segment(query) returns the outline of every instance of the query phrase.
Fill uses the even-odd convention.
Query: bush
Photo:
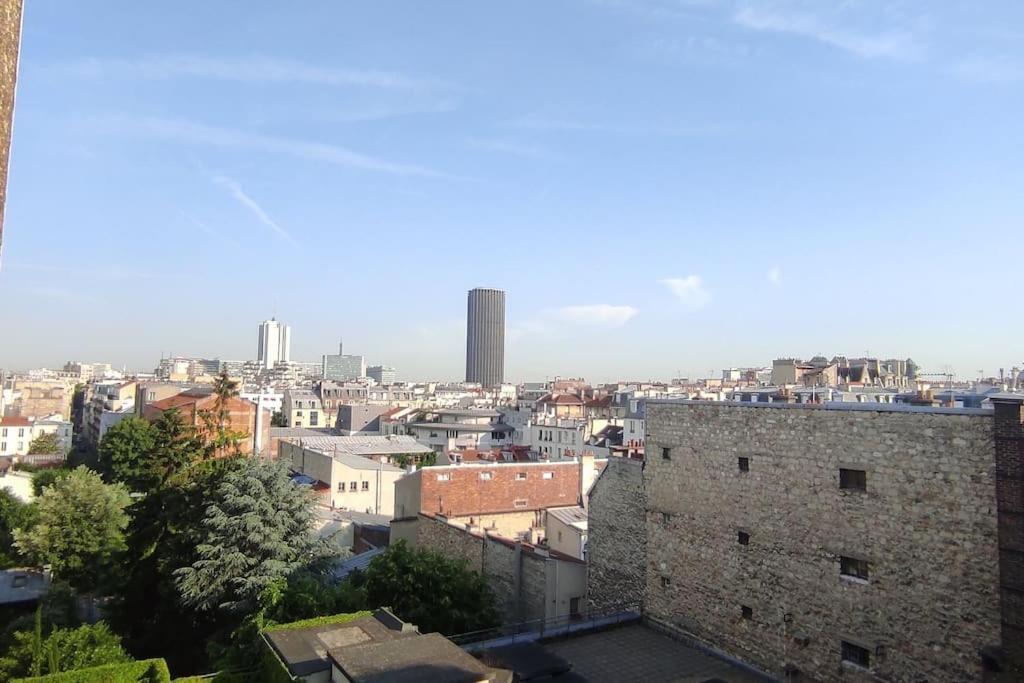
[[[117,664],[112,664],[31,678],[15,679],[14,683],[170,683],[171,679],[169,671],[165,661],[161,659],[153,659]]]

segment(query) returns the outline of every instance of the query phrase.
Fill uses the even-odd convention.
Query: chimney
[[[580,503],[586,510],[588,507],[588,498],[587,494],[589,489],[596,477],[595,458],[592,452],[586,451],[581,454],[579,460],[579,482],[580,488],[579,495]]]

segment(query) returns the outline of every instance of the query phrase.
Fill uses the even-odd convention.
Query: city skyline
[[[1017,287],[1015,273],[1000,261],[1023,248],[1020,156],[1024,43],[1009,27],[1024,24],[1024,7],[996,2],[981,13],[959,3],[844,3],[830,7],[794,1],[565,0],[534,8],[476,5],[376,7],[307,2],[300,12],[273,4],[186,3],[168,7],[123,3],[107,12],[67,3],[33,3],[25,13],[0,284],[4,367],[54,366],[80,356],[146,369],[164,352],[237,359],[251,355],[251,324],[274,311],[297,330],[292,356],[316,362],[342,333],[369,360],[399,367],[404,378],[460,378],[464,370],[464,292],[480,283],[508,291],[506,375],[511,380],[578,374],[596,379],[703,376],[727,366],[764,364],[777,356],[827,354],[915,357],[924,370],[970,377],[1018,364],[1023,322],[1010,314],[997,293]],[[371,293],[329,305],[301,290],[327,272],[335,289]],[[387,277],[369,250],[383,237]],[[171,288],[186,307],[162,300]],[[244,7],[244,31],[233,30]]]

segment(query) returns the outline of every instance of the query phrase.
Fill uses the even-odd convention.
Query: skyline
[[[929,373],[952,367],[961,378],[1024,364],[1019,345],[1024,323],[1010,312],[1017,283],[1009,261],[1024,245],[1022,184],[1024,51],[1024,7],[1003,1],[977,12],[971,3],[815,3],[788,1],[565,0],[536,7],[396,4],[386,8],[307,3],[300,10],[267,3],[182,3],[168,8],[113,1],[101,9],[52,0],[26,7],[0,281],[0,317],[8,331],[0,355],[1,367],[55,366],[76,357],[151,368],[162,353],[240,359],[252,357],[251,326],[273,314],[294,328],[293,358],[315,362],[344,336],[347,347],[412,379],[458,379],[465,369],[465,292],[480,285],[507,291],[506,377],[515,382],[559,374],[600,380],[702,376],[725,367],[767,365],[773,357],[845,354],[913,358]]]

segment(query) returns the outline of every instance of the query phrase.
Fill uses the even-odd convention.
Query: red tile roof
[[[550,403],[564,405],[579,405],[583,404],[583,400],[580,397],[573,394],[560,394],[554,395],[550,394],[538,400],[538,403]]]
[[[19,426],[31,426],[32,421],[25,417],[19,416],[6,416],[0,419],[0,426],[6,427]]]

